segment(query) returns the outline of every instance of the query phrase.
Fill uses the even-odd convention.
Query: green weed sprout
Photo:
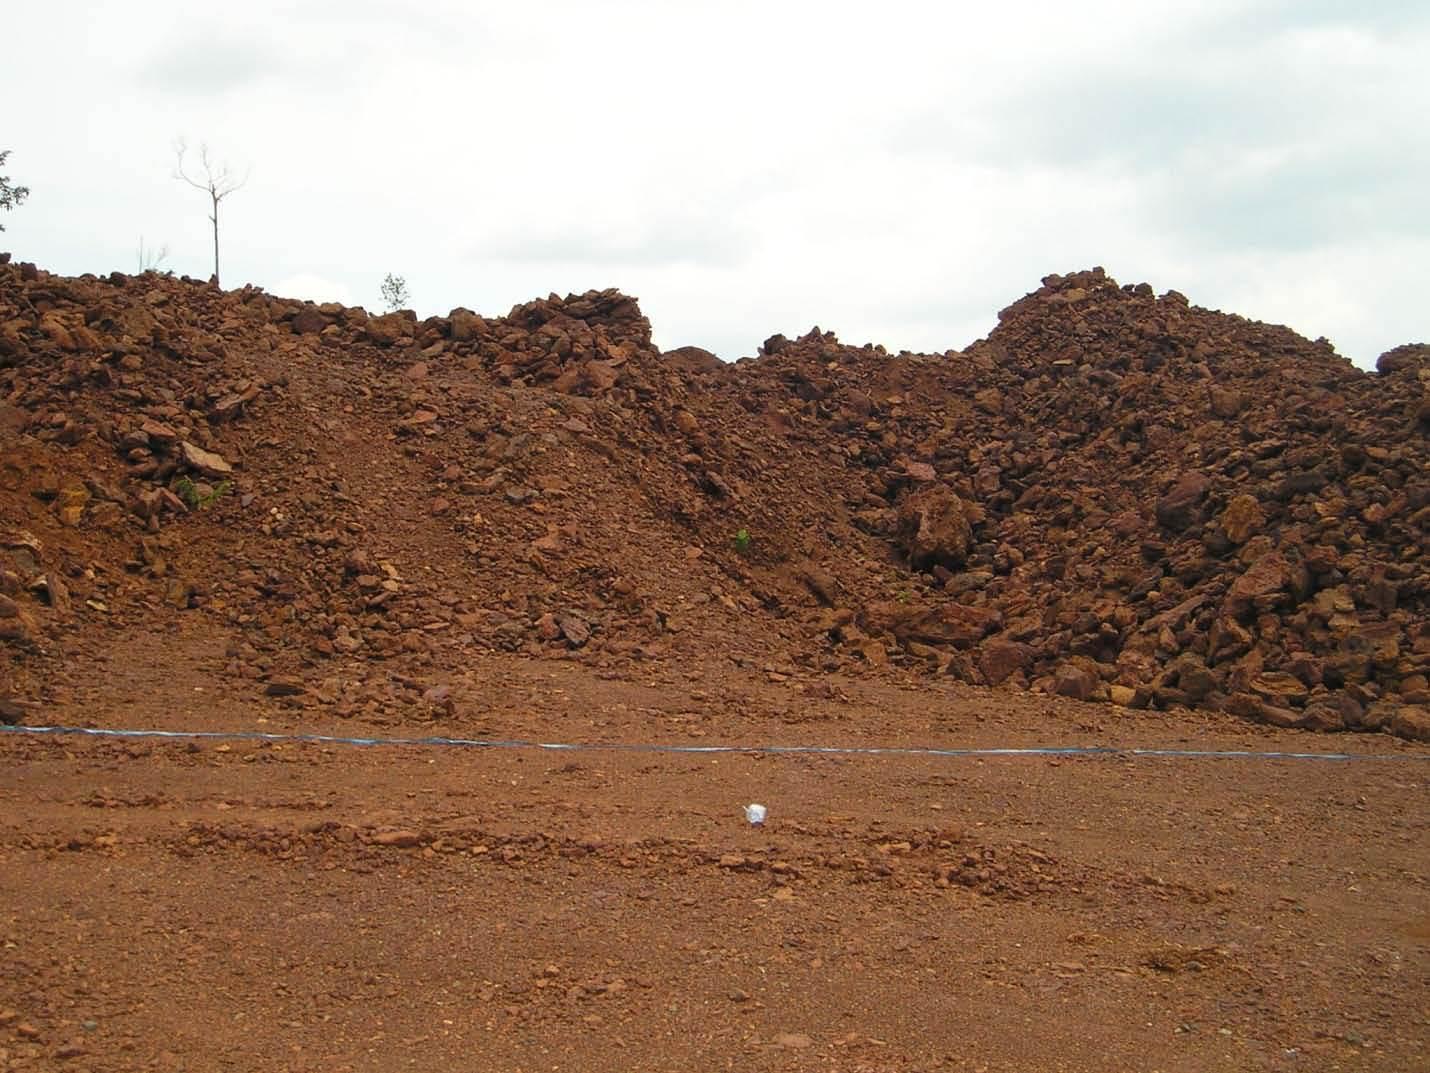
[[[200,493],[198,486],[188,477],[182,477],[175,483],[174,492],[193,510],[205,509],[218,500],[228,495],[232,490],[232,481],[224,480],[213,486],[208,493]]]

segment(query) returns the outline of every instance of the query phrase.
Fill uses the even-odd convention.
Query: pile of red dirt
[[[1397,347],[1370,374],[1288,330],[1190,306],[1180,294],[1118,285],[1100,270],[1055,277],[1004,311],[993,334],[964,351],[925,356],[843,345],[829,332],[768,339],[759,356],[726,366],[694,346],[661,354],[635,300],[613,290],[530,302],[496,318],[461,310],[430,319],[279,299],[254,288],[232,291],[160,275],[65,278],[6,262],[0,276],[0,697],[13,719],[62,689],[72,660],[125,630],[185,615],[212,616],[243,639],[228,649],[232,675],[274,695],[328,689],[333,664],[375,664],[398,683],[493,649],[565,655],[614,675],[642,661],[726,657],[781,673],[951,674],[965,681],[1138,706],[1217,708],[1287,726],[1388,731],[1430,739],[1430,541],[1430,347]],[[337,710],[360,711],[373,697],[332,695]],[[425,689],[424,705],[441,708],[441,689]]]

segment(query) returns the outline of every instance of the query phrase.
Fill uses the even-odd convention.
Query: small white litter
[[[756,826],[762,826],[766,818],[767,810],[764,805],[755,803],[744,805],[744,811],[746,818],[751,825]]]

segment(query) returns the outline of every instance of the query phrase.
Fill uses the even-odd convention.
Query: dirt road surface
[[[614,681],[568,663],[494,658],[467,677],[457,717],[421,725],[333,718],[293,697],[252,702],[175,637],[153,637],[114,657],[69,703],[28,721],[194,730],[473,735],[613,743],[1148,747],[1373,752],[1389,758],[1356,762],[1128,757],[943,757],[546,751],[0,735],[0,1070],[418,1070],[1139,1071],[1169,1073],[1430,1070],[1430,908],[1426,746],[1381,736],[1278,731],[1208,714],[1140,712],[973,688],[830,680],[819,694],[715,661]],[[746,824],[740,806],[757,800],[770,808],[763,830]]]

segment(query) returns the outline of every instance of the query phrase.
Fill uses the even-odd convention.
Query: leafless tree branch
[[[207,143],[201,143],[198,156],[198,166],[192,175],[186,166],[188,147],[186,140],[181,137],[176,139],[173,146],[176,160],[173,176],[209,196],[211,203],[211,214],[209,218],[213,226],[214,242],[214,281],[218,282],[219,274],[219,205],[226,197],[240,189],[248,182],[251,172],[247,172],[240,179],[228,163],[216,164],[211,156]]]

